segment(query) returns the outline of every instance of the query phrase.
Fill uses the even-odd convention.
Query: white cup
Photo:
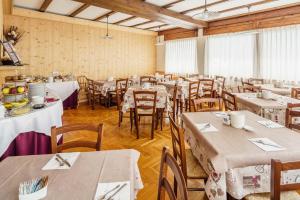
[[[231,126],[238,129],[242,129],[245,126],[246,118],[244,114],[236,112],[233,112],[230,114],[230,118]]]
[[[267,90],[262,90],[262,98],[265,99],[271,99],[272,95],[272,92]]]
[[[33,105],[40,104],[44,104],[44,97],[40,96],[33,96],[31,99]]]

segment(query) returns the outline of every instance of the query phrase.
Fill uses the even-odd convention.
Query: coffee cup
[[[230,114],[230,118],[231,126],[238,129],[242,129],[245,126],[246,118],[244,114],[236,112],[234,112]]]
[[[262,98],[265,99],[271,99],[272,95],[272,92],[267,90],[263,90],[262,93]]]

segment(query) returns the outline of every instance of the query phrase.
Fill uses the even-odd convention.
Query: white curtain
[[[197,58],[197,41],[196,37],[191,39],[177,40],[166,41],[165,56],[165,71],[168,73],[176,73],[180,74],[191,73],[198,73]]]
[[[295,26],[291,26],[276,28],[262,30],[259,35],[259,41],[260,59],[259,57],[260,65],[260,73],[263,78],[270,79],[281,80],[296,81],[300,81],[300,26],[299,25]]]
[[[245,34],[233,34],[217,36],[212,36],[208,37],[206,41],[205,52],[205,74],[212,75],[216,75],[240,77],[253,77],[256,67],[256,38],[255,33],[247,33]]]

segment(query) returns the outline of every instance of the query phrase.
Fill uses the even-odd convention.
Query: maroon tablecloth
[[[78,100],[78,90],[75,90],[68,98],[63,101],[63,108],[65,109],[72,108],[70,109],[75,109],[77,108]]]

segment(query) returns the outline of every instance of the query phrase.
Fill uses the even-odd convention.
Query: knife
[[[116,191],[108,198],[106,199],[108,200],[112,200],[112,196],[113,197],[124,188],[127,184],[128,183],[125,183]]]
[[[71,165],[68,161],[63,158],[58,154],[55,155],[64,163],[69,167],[71,167]]]

